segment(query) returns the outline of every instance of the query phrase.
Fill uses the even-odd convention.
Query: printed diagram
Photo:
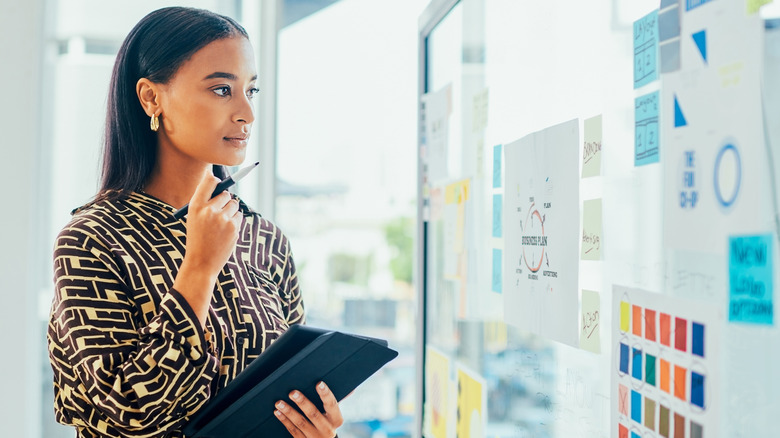
[[[579,123],[573,120],[529,135],[505,146],[505,187],[503,212],[504,216],[504,264],[505,322],[574,346],[579,346],[578,314],[579,204]]]

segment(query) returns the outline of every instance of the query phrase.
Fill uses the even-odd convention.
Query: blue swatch
[[[641,424],[641,417],[642,397],[640,393],[633,390],[631,392],[631,419]]]
[[[493,292],[502,293],[502,250],[494,248],[492,254],[492,262],[491,289]]]
[[[628,374],[629,370],[629,348],[626,344],[620,343],[620,355],[619,368],[622,373]]]
[[[502,198],[503,198],[501,194],[493,194],[493,209],[492,236],[498,238],[502,237]]]
[[[692,37],[702,57],[706,65],[707,63],[707,55],[706,36],[706,32],[707,31],[703,30],[692,34]]]
[[[634,348],[633,349],[632,374],[632,377],[641,381],[642,379],[642,352],[640,349]]]
[[[691,371],[691,403],[701,408],[704,408],[704,383],[705,377],[702,375],[695,372]]]
[[[687,126],[687,121],[680,107],[676,94],[674,96],[674,126],[677,127]]]
[[[502,173],[501,175],[502,153],[502,145],[498,145],[494,146],[493,151],[493,188],[501,188],[501,181]]]
[[[693,9],[709,2],[713,0],[686,0],[686,10],[689,11]]]
[[[697,355],[701,357],[705,357],[704,340],[704,325],[700,324],[701,323],[692,322],[692,354]]]

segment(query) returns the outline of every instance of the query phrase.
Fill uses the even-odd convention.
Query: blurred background
[[[0,358],[3,393],[0,398],[1,435],[9,437],[72,437],[75,431],[54,422],[52,382],[45,337],[52,294],[51,251],[55,235],[69,219],[71,210],[87,202],[96,193],[108,82],[116,53],[126,34],[142,16],[162,6],[179,5],[204,8],[236,18],[248,31],[255,49],[261,93],[255,100],[257,117],[247,162],[260,160],[262,171],[253,173],[236,188],[240,195],[261,214],[275,222],[290,238],[306,303],[308,324],[384,338],[401,354],[342,403],[346,421],[341,436],[410,436],[414,421],[415,388],[414,355],[416,307],[412,281],[416,204],[417,21],[428,0],[198,0],[174,2],[143,0],[34,0],[22,2],[0,1],[0,77],[7,88],[0,111],[3,150],[11,193],[4,204],[0,280],[4,299],[0,314],[0,332],[6,340]]]

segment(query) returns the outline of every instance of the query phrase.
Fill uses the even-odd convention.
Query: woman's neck
[[[168,160],[158,160],[157,165],[150,176],[143,190],[146,193],[176,208],[180,208],[189,202],[197,186],[203,178],[205,172],[213,173],[211,164],[197,163],[191,163],[187,165],[183,163],[172,163]]]

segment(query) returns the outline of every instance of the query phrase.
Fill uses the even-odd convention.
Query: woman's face
[[[161,125],[159,131],[159,147],[168,149],[161,152],[204,163],[232,166],[240,164],[245,157],[247,143],[254,117],[252,99],[257,92],[256,85],[257,76],[251,44],[242,36],[214,41],[197,51],[188,61],[184,62],[171,80],[160,86]]]

